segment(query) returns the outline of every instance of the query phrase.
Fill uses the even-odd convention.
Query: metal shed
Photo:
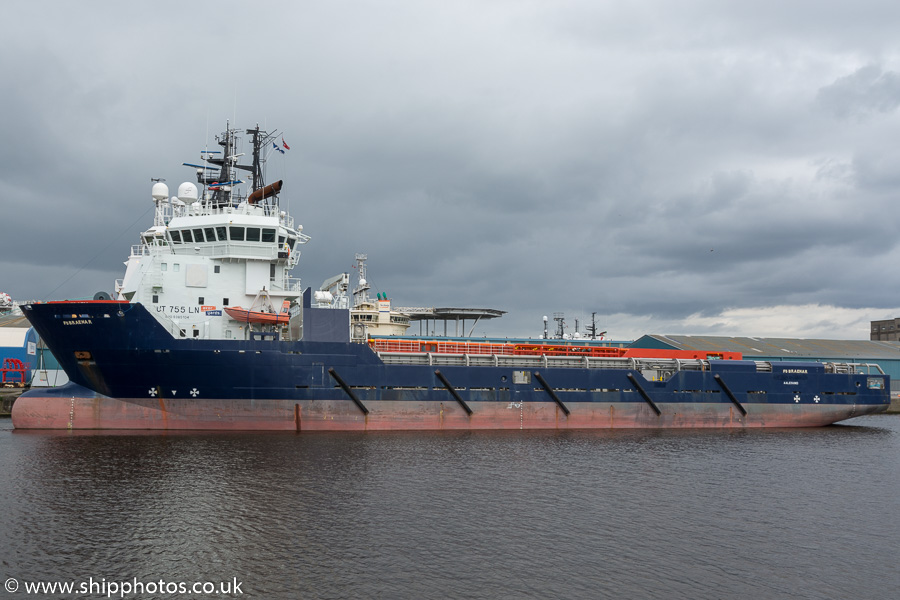
[[[37,358],[38,336],[25,317],[21,315],[5,315],[0,317],[0,368],[4,368],[8,364],[7,360],[13,361],[17,360],[27,366],[24,376],[24,383],[30,382]],[[21,381],[11,373],[7,373],[6,381]]]

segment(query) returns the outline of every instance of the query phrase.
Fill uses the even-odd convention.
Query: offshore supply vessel
[[[197,171],[197,184],[186,181],[170,199],[167,186],[158,180],[152,187],[155,218],[128,256],[124,278],[116,283],[114,298],[25,304],[22,310],[69,376],[69,384],[56,388],[33,389],[21,395],[13,407],[13,424],[18,429],[311,430],[761,427],[819,426],[888,409],[889,379],[876,364],[746,361],[738,354],[627,349],[545,340],[510,342],[464,341],[402,335],[376,336],[363,330],[365,312],[341,305],[323,307],[290,275],[308,238],[281,201],[283,182],[265,183],[266,156],[289,149],[283,138],[256,127],[242,131],[228,127],[216,140],[222,150],[201,152],[201,164],[183,163]],[[380,297],[365,310],[392,314],[389,299]],[[242,165],[240,148],[246,135],[251,159]],[[245,192],[238,172],[250,181]]]

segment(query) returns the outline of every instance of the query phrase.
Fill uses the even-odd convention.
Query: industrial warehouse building
[[[61,385],[67,382],[68,378],[56,360],[40,339],[28,320],[20,314],[5,314],[0,316],[0,369],[7,363],[7,359],[20,361],[25,367],[24,382],[34,386],[50,386]],[[13,373],[6,373],[6,382],[20,382],[18,375]]]
[[[887,320],[871,321],[871,327],[870,340],[875,341],[900,341],[900,319],[895,318]]]
[[[7,371],[0,380],[21,382],[26,383],[31,381],[32,370],[36,365],[38,336],[24,316],[8,314],[0,316],[0,368],[12,367],[12,361],[17,361],[26,367],[24,374],[19,374]]]

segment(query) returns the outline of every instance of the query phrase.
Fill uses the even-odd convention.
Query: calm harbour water
[[[629,431],[318,434],[68,434],[64,432],[14,432],[8,419],[0,420],[0,580],[16,579],[18,592],[0,591],[1,598],[26,598],[24,582],[89,581],[241,582],[239,594],[129,594],[133,598],[669,598],[897,598],[900,580],[900,416],[882,414],[822,429],[743,431]],[[106,597],[58,593],[47,598]]]

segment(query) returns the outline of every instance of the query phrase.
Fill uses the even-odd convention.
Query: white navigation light
[[[168,187],[165,183],[161,182],[156,182],[152,187],[151,193],[154,200],[158,202],[168,199]]]
[[[199,197],[197,186],[191,182],[185,182],[179,185],[177,195],[178,198],[187,204],[197,201]]]

